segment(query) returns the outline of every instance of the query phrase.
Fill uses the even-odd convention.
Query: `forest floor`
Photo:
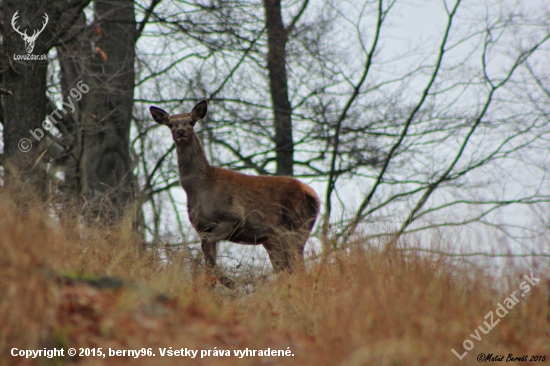
[[[0,365],[337,365],[471,365],[483,362],[521,365],[550,363],[550,306],[549,299],[550,273],[547,261],[534,260],[528,266],[511,261],[498,273],[488,271],[478,264],[451,260],[441,256],[398,251],[384,253],[365,242],[352,243],[348,248],[308,262],[305,269],[292,275],[258,277],[232,291],[212,283],[202,273],[200,265],[184,265],[186,253],[174,254],[160,261],[154,253],[138,254],[135,238],[126,227],[115,230],[84,229],[76,221],[52,219],[45,207],[22,212],[8,198],[0,196]],[[58,349],[56,357],[32,356]]]

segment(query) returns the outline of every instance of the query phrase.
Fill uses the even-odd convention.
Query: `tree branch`
[[[300,9],[296,15],[292,20],[288,27],[286,27],[285,31],[287,38],[291,34],[300,18],[303,14],[305,10],[309,3],[309,0],[304,0]]]
[[[162,0],[152,0],[150,6],[146,9],[143,20],[139,23],[138,27],[136,30],[136,34],[135,39],[137,40],[141,35],[151,16],[152,15],[155,8]]]
[[[439,50],[438,58],[431,77],[428,83],[422,93],[420,100],[412,111],[407,119],[397,142],[393,145],[384,161],[382,168],[371,190],[361,204],[343,239],[346,240],[354,233],[357,226],[363,216],[363,212],[369,205],[379,185],[380,185],[392,158],[403,141],[414,118],[424,103],[432,86],[434,83],[440,69],[445,52],[445,48],[452,25],[453,19],[461,0],[457,0],[452,10],[448,15],[448,20],[446,28]]]
[[[526,61],[531,54],[550,38],[548,34],[542,41],[538,43],[530,49],[521,53],[517,58],[514,64],[504,79],[495,85],[491,81],[487,80],[491,86],[491,89],[486,100],[485,105],[466,136],[460,148],[455,157],[444,173],[436,181],[431,184],[410,213],[407,219],[400,228],[389,245],[394,246],[400,236],[405,230],[416,218],[416,214],[423,206],[431,195],[439,186],[442,182],[448,179],[449,175],[460,159],[471,137],[474,133],[485,115],[493,99],[494,93],[508,81],[512,76],[517,67]]]

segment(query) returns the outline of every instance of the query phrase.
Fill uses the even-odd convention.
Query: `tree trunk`
[[[94,31],[97,37],[94,43],[95,47],[86,69],[86,76],[90,90],[83,100],[82,111],[83,124],[81,154],[78,168],[80,175],[82,193],[90,199],[92,219],[115,221],[121,219],[128,205],[133,201],[135,180],[132,173],[132,163],[129,151],[129,134],[132,112],[135,81],[134,67],[136,32],[136,25],[134,13],[134,4],[132,0],[95,0],[95,14],[99,23]]]
[[[42,26],[44,10],[44,1],[38,0],[19,1],[15,0],[6,0],[2,2],[4,21],[2,26],[3,36],[3,53],[9,58],[4,65],[3,86],[12,92],[12,96],[5,96],[2,102],[4,127],[3,134],[5,162],[6,184],[11,185],[16,182],[25,182],[30,189],[45,187],[45,171],[36,163],[40,155],[36,146],[38,142],[32,135],[31,130],[40,138],[45,132],[42,125],[46,115],[46,100],[47,60],[14,60],[14,56],[25,55],[29,54],[21,35],[14,30],[11,23],[13,15],[18,11],[16,23],[21,32],[27,31],[27,35],[32,35],[34,30],[39,30]],[[40,34],[35,41],[31,55],[42,55],[48,52],[47,42],[49,37],[45,34]]]
[[[294,147],[292,133],[291,106],[288,94],[288,84],[286,68],[286,53],[287,33],[283,24],[281,10],[281,0],[264,0],[264,4],[266,15],[266,25],[268,33],[268,52],[267,63],[269,72],[270,90],[274,115],[275,137],[277,170],[276,175],[293,175],[293,171],[294,157],[293,159]]]

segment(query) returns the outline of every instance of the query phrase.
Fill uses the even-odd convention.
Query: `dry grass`
[[[62,225],[44,214],[48,211],[37,203],[29,213],[21,213],[5,195],[0,195],[0,364],[58,365],[179,364],[366,365],[477,365],[476,356],[481,353],[500,355],[545,355],[550,363],[548,270],[523,268],[511,265],[498,278],[473,265],[457,265],[437,256],[413,256],[396,253],[384,254],[358,246],[354,249],[337,253],[310,265],[307,271],[270,280],[248,295],[219,288],[211,289],[198,274],[174,261],[167,265],[148,255],[138,255],[135,240],[124,228],[118,231],[81,229],[77,223],[67,219]],[[70,357],[30,360],[9,355],[13,347],[20,349],[69,348],[138,349],[150,347],[157,357],[130,358],[126,357]],[[518,291],[523,275],[531,272],[542,280],[487,334],[480,333],[481,342],[469,337],[484,321],[483,317],[514,291]],[[199,358],[171,357],[160,357],[158,348],[230,350],[232,356]],[[233,357],[233,350],[255,349],[264,350],[268,348],[280,350],[290,349],[295,357]],[[465,352],[462,345],[465,339],[471,339],[475,348],[460,361],[450,352],[453,348],[459,353]],[[122,283],[111,280],[100,280],[104,276],[121,279]]]

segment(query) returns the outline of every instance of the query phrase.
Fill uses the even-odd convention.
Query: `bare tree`
[[[118,222],[130,209],[136,223],[141,222],[141,200],[133,201],[138,193],[138,182],[133,172],[134,162],[131,155],[130,138],[135,82],[135,45],[149,20],[153,10],[161,1],[154,0],[138,11],[142,19],[138,24],[135,19],[135,3],[128,0],[104,1],[88,1],[18,2],[3,2],[4,10],[3,35],[6,40],[4,50],[6,60],[3,82],[13,90],[13,98],[4,102],[3,124],[4,154],[7,158],[6,167],[13,161],[14,171],[24,172],[23,180],[40,177],[37,187],[43,190],[47,189],[65,202],[80,201],[86,209],[84,216],[91,222],[110,223]],[[29,36],[40,19],[50,18],[41,35],[35,38],[34,53],[45,54],[54,48],[53,59],[41,61],[31,60],[27,61],[13,60],[13,54],[25,53],[24,43],[9,21],[18,9],[17,24],[20,31],[27,27]],[[25,154],[17,148],[17,142],[22,138],[28,138],[35,146]],[[53,123],[53,128],[41,123],[46,119]],[[93,13],[93,19],[85,18]],[[34,136],[29,131],[38,131]]]
[[[358,230],[371,236],[388,236],[394,240],[402,234],[465,224],[486,226],[512,235],[513,225],[500,223],[495,212],[506,212],[507,207],[535,206],[547,202],[548,194],[526,181],[523,195],[513,195],[519,187],[500,181],[513,160],[517,172],[529,169],[531,156],[547,141],[546,111],[540,101],[544,91],[536,81],[544,80],[543,68],[537,62],[547,51],[547,19],[528,5],[495,0],[489,7],[457,1],[440,3],[444,17],[429,42],[417,43],[394,31],[408,5],[385,0],[360,2],[246,1],[193,2],[160,8],[151,15],[157,28],[152,31],[161,37],[158,55],[142,58],[137,100],[145,105],[162,102],[173,110],[205,96],[211,100],[213,114],[199,126],[211,160],[217,164],[261,174],[280,174],[283,156],[278,132],[291,125],[293,175],[326,181],[321,235],[328,249],[346,243]],[[138,140],[148,151],[139,152],[154,163],[144,164],[150,194],[157,195],[155,207],[168,209],[169,190],[178,184],[167,163],[174,160],[171,149],[158,149],[152,141],[159,135],[149,135],[146,120],[139,112],[140,133]],[[538,185],[543,186],[546,179],[542,169],[535,168]],[[506,59],[505,70],[496,65]]]
[[[46,115],[46,105],[47,71],[48,61],[42,59],[42,55],[46,55],[59,39],[63,38],[79,13],[89,1],[78,0],[72,1],[8,1],[2,1],[3,11],[2,31],[3,41],[2,83],[12,92],[12,98],[3,100],[3,111],[2,115],[5,164],[7,168],[6,181],[10,182],[16,176],[25,181],[32,179],[38,182],[36,187],[45,192],[47,175],[39,164],[40,154],[37,148],[29,152],[25,151],[31,138],[30,131],[42,130]],[[37,55],[37,59],[32,59],[33,55]]]
[[[271,97],[274,116],[276,157],[277,169],[276,174],[293,176],[294,154],[292,131],[292,109],[288,94],[288,83],[286,65],[286,46],[289,34],[294,28],[301,15],[303,14],[308,4],[309,0],[304,0],[301,8],[288,27],[284,27],[281,11],[281,0],[264,0],[265,20],[268,36],[268,43],[267,66],[269,77]]]
[[[121,0],[112,2],[94,1],[94,8],[83,13],[84,1],[68,16],[48,12],[49,22],[43,31],[56,32],[51,45],[57,52],[42,90],[49,87],[42,117],[60,112],[60,99],[67,100],[76,84],[82,79],[91,89],[48,134],[48,148],[21,166],[37,168],[36,161],[47,162],[44,173],[68,197],[82,195],[97,208],[94,215],[120,217],[129,203],[135,202],[136,215],[143,206],[147,231],[157,242],[170,225],[165,220],[173,216],[178,236],[185,242],[186,223],[178,214],[179,200],[174,148],[152,124],[146,110],[152,103],[174,111],[188,109],[194,100],[209,99],[212,114],[196,127],[212,163],[258,174],[285,174],[315,181],[316,190],[323,190],[324,211],[319,233],[327,251],[345,244],[357,234],[388,238],[394,245],[403,234],[463,225],[489,227],[517,240],[542,234],[503,218],[506,213],[524,208],[541,214],[548,202],[546,161],[542,153],[548,141],[548,76],[543,65],[548,53],[548,21],[543,12],[521,2],[490,0],[490,7],[463,1],[441,2],[440,13],[429,39],[419,42],[396,29],[414,8],[391,0],[333,2],[329,1],[234,0],[136,3]],[[24,109],[8,109],[28,98],[22,83],[4,103],[4,155],[13,157],[15,122]],[[4,34],[25,53],[25,44],[5,21]],[[18,73],[7,74],[10,66],[15,71],[20,64],[7,62],[3,86],[9,90]],[[35,21],[29,29],[41,29],[41,10],[37,8]],[[28,130],[42,126],[34,120],[18,133],[24,138]],[[35,53],[48,38],[43,32],[36,40]],[[63,171],[62,178],[54,174],[53,164]],[[8,15],[11,19],[17,8],[14,2]],[[20,31],[27,20],[21,15]],[[85,19],[93,11],[94,20]]]

